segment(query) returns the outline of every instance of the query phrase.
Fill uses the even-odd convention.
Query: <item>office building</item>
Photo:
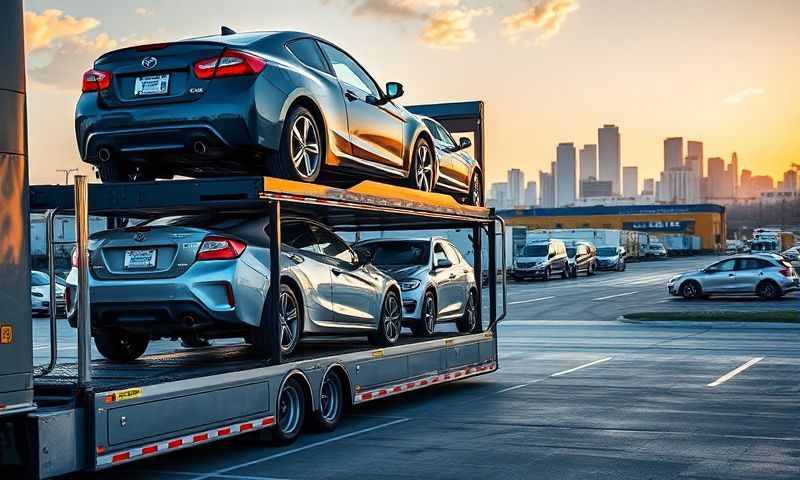
[[[682,137],[672,137],[664,140],[664,171],[682,168],[684,166],[683,139]]]
[[[525,186],[524,173],[520,169],[514,168],[507,171],[508,196],[512,208],[514,207],[523,205],[524,201],[524,190]]]
[[[687,143],[687,166],[691,166],[697,175],[698,179],[703,178],[704,174],[704,160],[703,143],[699,141],[695,141],[689,140]]]
[[[634,197],[639,194],[638,187],[638,167],[632,166],[623,167],[623,197]]]
[[[580,180],[597,179],[597,145],[591,144],[586,144],[579,152],[579,163],[580,169],[579,176]]]
[[[576,150],[573,143],[560,143],[557,148],[555,180],[556,188],[556,206],[560,207],[572,204],[576,198],[576,184],[577,180],[576,169]]]
[[[512,208],[511,202],[509,196],[509,192],[508,183],[504,182],[491,183],[490,189],[488,206],[500,209]]]
[[[530,207],[538,205],[537,188],[537,181],[528,181],[525,190],[525,198],[524,205]]]
[[[698,203],[700,199],[699,184],[695,171],[685,167],[668,170],[661,173],[660,190],[660,197],[657,199],[661,202],[676,204]]]
[[[589,180],[583,180],[580,182],[581,198],[609,197],[613,196],[613,185],[611,181],[599,181],[591,179]]]
[[[783,192],[798,192],[798,173],[794,170],[789,170],[784,173],[783,178]]]
[[[620,186],[621,164],[621,146],[619,128],[614,125],[607,124],[598,129],[598,181],[612,181],[612,190],[614,194],[619,194],[621,190]]]
[[[553,174],[541,171],[539,171],[539,182],[540,194],[539,207],[550,208],[555,207],[555,184]]]
[[[655,195],[655,180],[652,178],[646,178],[643,182],[643,188],[641,194],[643,196]]]
[[[717,199],[728,198],[732,196],[730,185],[725,167],[725,163],[723,159],[718,157],[713,157],[708,159],[708,175],[707,198],[712,200]]]

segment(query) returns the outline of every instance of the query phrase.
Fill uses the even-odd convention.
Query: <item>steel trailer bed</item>
[[[20,478],[42,479],[82,470],[97,470],[245,433],[269,428],[275,424],[277,395],[288,378],[300,380],[313,412],[319,408],[322,382],[327,373],[336,372],[343,380],[347,403],[357,404],[491,372],[497,369],[496,323],[505,315],[505,287],[499,308],[497,282],[490,280],[484,289],[489,308],[480,308],[479,329],[470,334],[444,333],[425,339],[404,336],[397,346],[376,349],[360,338],[312,338],[302,343],[296,354],[282,359],[276,337],[268,352],[256,352],[247,345],[232,345],[146,356],[125,366],[88,358],[87,348],[88,320],[79,328],[79,364],[65,365],[53,360],[33,386],[38,409],[5,425],[6,445],[0,444],[0,466],[18,463]],[[270,238],[279,238],[281,214],[309,216],[343,231],[472,228],[475,272],[488,271],[488,278],[497,279],[496,235],[503,235],[502,221],[489,209],[459,205],[452,197],[365,181],[347,190],[270,178],[245,177],[235,178],[89,185],[81,206],[82,186],[31,186],[30,211],[73,213],[85,224],[89,214],[138,218],[212,211],[221,212],[262,211],[270,217]],[[480,264],[483,244],[488,248],[488,266]],[[272,261],[271,278],[280,278],[278,262]],[[279,322],[268,319],[264,327],[276,331]],[[270,249],[273,260],[280,254],[279,248]],[[482,275],[476,275],[480,291]],[[5,433],[0,423],[0,441]]]

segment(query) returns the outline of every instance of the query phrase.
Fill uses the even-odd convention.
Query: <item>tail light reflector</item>
[[[82,90],[84,92],[100,91],[108,89],[111,84],[112,74],[109,72],[92,69],[84,73],[83,77]]]
[[[246,244],[238,240],[231,238],[211,235],[204,239],[198,251],[196,258],[198,261],[209,260],[225,260],[236,259],[243,253],[246,248]]]
[[[193,67],[195,75],[198,79],[208,79],[222,77],[226,77],[250,75],[257,75],[266,67],[266,61],[262,58],[252,54],[235,50],[229,50],[224,52],[222,56],[218,57],[209,58],[196,62]]]

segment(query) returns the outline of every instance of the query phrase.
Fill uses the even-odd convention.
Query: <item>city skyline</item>
[[[209,0],[197,0],[189,10],[176,3],[145,0],[123,4],[82,0],[27,0],[28,104],[32,182],[40,183],[64,182],[63,168],[89,168],[79,160],[74,137],[74,107],[80,92],[81,75],[101,53],[121,46],[185,38],[217,32],[222,24],[240,31],[272,29],[303,30],[327,38],[354,55],[381,84],[391,80],[401,81],[406,89],[400,105],[468,100],[485,101],[486,184],[505,179],[507,169],[518,167],[530,176],[548,168],[556,142],[573,140],[576,146],[597,143],[597,127],[610,122],[625,129],[620,156],[625,166],[638,166],[641,178],[657,177],[661,169],[661,140],[669,135],[703,139],[707,151],[719,155],[739,151],[741,167],[779,177],[800,150],[797,113],[800,109],[800,65],[794,52],[798,38],[794,19],[800,17],[800,2],[777,0],[764,9],[761,2],[740,0],[666,1],[609,0],[602,2],[566,0],[572,7],[549,23],[536,15],[555,0],[510,1],[470,0],[426,1],[306,0],[286,3],[275,0],[232,0],[210,17],[207,12],[217,4]]]

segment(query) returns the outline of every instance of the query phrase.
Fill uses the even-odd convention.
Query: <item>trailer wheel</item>
[[[341,419],[344,408],[344,390],[343,383],[339,375],[334,370],[329,370],[324,379],[320,391],[320,396],[319,409],[313,416],[315,429],[319,431],[329,432],[335,430]]]
[[[137,359],[146,351],[150,338],[145,334],[138,334],[122,330],[105,330],[95,333],[95,344],[98,350],[105,358],[115,362],[129,362]]]
[[[393,290],[389,290],[385,297],[376,331],[368,337],[371,344],[378,346],[390,346],[395,344],[399,339],[402,326],[402,311],[398,294]]]
[[[273,430],[273,442],[280,445],[287,445],[292,443],[299,437],[305,418],[306,401],[304,391],[297,378],[289,378],[284,384],[280,392],[278,397],[275,428]]]
[[[456,324],[457,328],[460,333],[472,333],[476,330],[478,321],[477,302],[475,291],[471,290],[468,297],[463,316],[456,320]]]

